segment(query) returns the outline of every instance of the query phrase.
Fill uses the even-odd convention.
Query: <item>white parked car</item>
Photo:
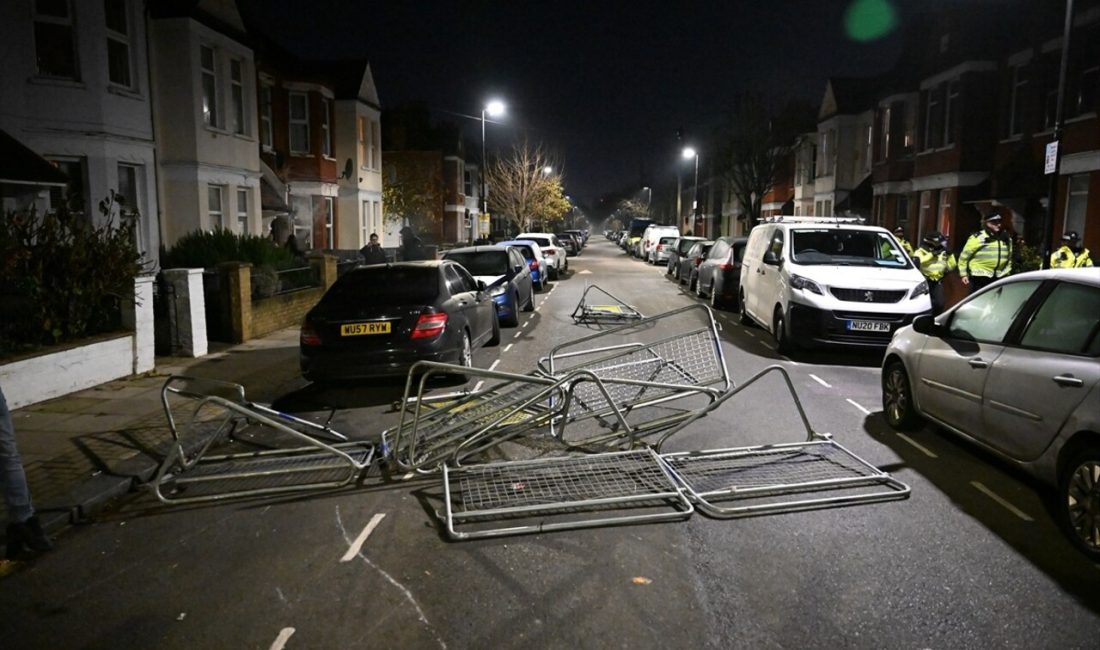
[[[548,233],[529,232],[516,235],[515,240],[531,240],[538,244],[546,259],[550,279],[557,279],[560,275],[568,270],[568,262],[566,250],[554,233]]]
[[[882,371],[882,396],[885,418],[896,429],[911,429],[925,418],[977,444],[1057,488],[1057,518],[1072,541],[1095,560],[1100,560],[1100,268],[1040,270],[1011,276],[993,284],[935,318],[923,315],[896,333],[886,351]]]
[[[638,257],[640,257],[648,263],[653,264],[657,263],[656,256],[656,249],[662,237],[679,237],[680,233],[677,226],[652,224],[647,227],[638,245]]]
[[[863,224],[857,219],[782,216],[771,218],[751,229],[742,264],[740,291],[741,318],[745,324],[754,321],[773,333],[781,353],[792,354],[802,347],[830,345],[854,347],[885,347],[897,329],[910,323],[914,317],[931,311],[928,282],[888,230]]]

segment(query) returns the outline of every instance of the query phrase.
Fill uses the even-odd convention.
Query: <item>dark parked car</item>
[[[742,261],[747,243],[748,237],[719,237],[699,266],[696,292],[699,297],[709,296],[712,308],[719,309],[737,305],[739,293]]]
[[[582,246],[581,241],[571,233],[563,232],[556,233],[559,240],[566,250],[568,256],[575,256],[580,254]]]
[[[328,381],[405,374],[413,363],[423,360],[471,366],[473,348],[500,343],[500,331],[494,302],[482,285],[460,264],[445,259],[360,267],[347,272],[337,280],[305,318],[300,332],[300,365],[303,376],[310,381]]]
[[[576,235],[580,238],[582,248],[586,246],[589,236],[587,231],[576,229],[565,230],[565,232]]]
[[[678,274],[680,259],[687,254],[690,249],[696,242],[705,241],[704,237],[684,236],[678,238],[669,249],[666,274],[675,276]]]
[[[681,285],[686,283],[690,291],[695,291],[698,274],[698,267],[707,254],[714,243],[713,241],[705,240],[695,242],[685,255],[681,256],[676,277]]]
[[[449,250],[443,253],[442,259],[454,261],[462,265],[477,280],[484,282],[497,307],[497,313],[501,325],[512,327],[519,325],[518,313],[521,308],[525,311],[534,311],[534,287],[529,266],[517,248],[506,246],[477,246]]]

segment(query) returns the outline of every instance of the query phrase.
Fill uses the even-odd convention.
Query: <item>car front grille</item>
[[[846,302],[869,303],[896,303],[903,299],[906,294],[906,290],[877,290],[842,288],[830,288],[830,292],[838,299]]]

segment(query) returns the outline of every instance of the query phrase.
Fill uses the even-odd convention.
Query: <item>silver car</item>
[[[1093,559],[1100,559],[1100,268],[1037,271],[1015,275],[990,285],[936,318],[926,315],[896,332],[885,353],[882,374],[883,409],[889,425],[900,430],[915,428],[923,417],[981,446],[1058,489],[1056,518],[1072,541]]]

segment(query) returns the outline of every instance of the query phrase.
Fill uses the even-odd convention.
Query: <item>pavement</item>
[[[264,403],[304,382],[298,372],[298,328],[288,328],[239,345],[210,343],[210,353],[200,358],[157,357],[155,370],[145,374],[127,377],[12,411],[18,445],[37,514],[51,536],[67,527],[88,520],[116,498],[138,488],[152,477],[172,442],[161,400],[161,389],[169,375],[186,374],[244,384],[249,400]],[[7,521],[6,507],[0,501],[0,521]]]

